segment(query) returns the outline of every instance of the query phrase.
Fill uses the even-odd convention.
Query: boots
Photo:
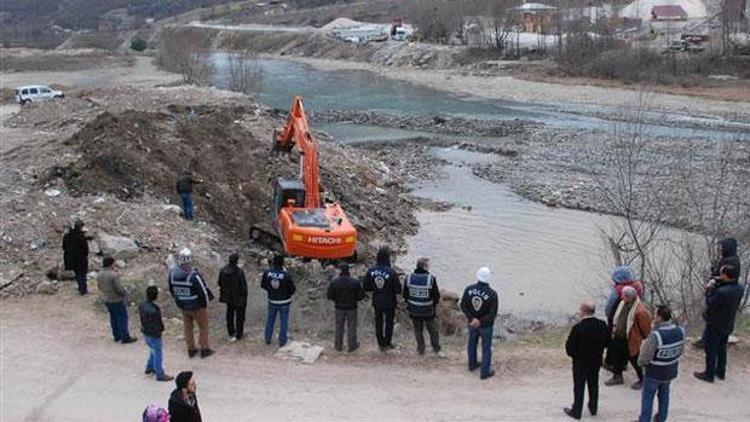
[[[611,386],[620,385],[624,384],[624,380],[622,374],[614,374],[612,378],[606,381],[605,384],[607,386]]]

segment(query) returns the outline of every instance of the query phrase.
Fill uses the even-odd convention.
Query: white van
[[[42,101],[61,98],[64,98],[64,93],[60,91],[54,90],[46,86],[37,85],[33,86],[24,86],[16,88],[15,93],[16,99],[21,106],[34,101]]]

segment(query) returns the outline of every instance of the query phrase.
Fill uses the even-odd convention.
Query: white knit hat
[[[477,280],[481,281],[482,282],[489,283],[491,282],[492,274],[489,268],[487,267],[481,267],[477,272],[476,276]]]

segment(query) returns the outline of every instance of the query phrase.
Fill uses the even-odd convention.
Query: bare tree
[[[684,322],[693,323],[699,321],[703,306],[704,287],[709,278],[709,270],[716,241],[725,236],[735,237],[742,245],[750,241],[750,204],[746,194],[750,189],[750,170],[738,169],[737,162],[750,161],[750,152],[744,152],[725,140],[701,145],[694,142],[686,145],[687,151],[675,157],[657,149],[643,134],[643,113],[646,97],[642,94],[638,106],[627,112],[626,123],[617,125],[610,136],[601,141],[602,152],[607,158],[595,176],[603,203],[613,213],[609,225],[603,232],[615,263],[632,265],[643,281],[648,302],[670,304]],[[666,226],[666,220],[692,230],[680,230]],[[746,287],[748,282],[747,268],[742,276]],[[745,251],[744,259],[750,255]]]
[[[228,54],[227,60],[228,70],[228,86],[230,90],[247,94],[256,92],[261,88],[263,79],[263,71],[257,60],[257,55],[248,49],[237,51]]]
[[[184,82],[188,84],[204,85],[210,83],[214,74],[214,67],[210,57],[210,39],[206,37],[204,33],[187,29],[167,28],[161,32],[157,61],[159,65],[168,70],[181,74]]]

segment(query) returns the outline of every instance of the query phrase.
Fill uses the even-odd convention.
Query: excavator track
[[[274,230],[265,226],[256,224],[252,226],[249,232],[250,240],[273,250],[278,253],[284,254],[285,252],[283,244],[281,240]]]

